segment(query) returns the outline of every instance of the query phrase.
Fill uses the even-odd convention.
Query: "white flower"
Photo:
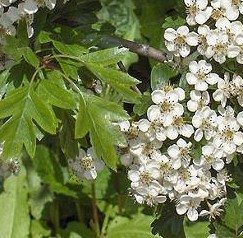
[[[202,216],[209,216],[210,221],[213,217],[214,220],[217,216],[220,216],[220,212],[224,211],[222,210],[224,209],[219,208],[223,206],[226,200],[226,198],[223,198],[221,199],[217,202],[215,202],[212,206],[208,201],[207,203],[209,210],[202,210],[199,215]]]
[[[191,159],[191,155],[190,155],[192,143],[190,142],[186,143],[186,141],[180,138],[177,142],[177,143],[170,146],[167,151],[169,156],[172,158],[172,165],[173,169],[179,169],[180,167],[187,168],[190,163]]]
[[[217,85],[218,89],[213,93],[213,99],[216,101],[220,101],[222,106],[225,107],[226,103],[227,103],[227,99],[230,98],[230,94],[231,94],[230,90],[231,88],[230,79],[230,75],[227,73],[224,74],[224,79],[220,78]]]
[[[166,121],[165,119],[164,126],[167,128],[165,129],[166,135],[167,137],[172,140],[176,139],[179,135],[181,135],[188,138],[193,134],[194,130],[192,125],[188,124],[185,123],[183,118],[181,115],[177,115],[170,118],[168,116]]]
[[[207,39],[208,47],[205,53],[205,56],[208,58],[214,57],[212,58],[217,62],[221,64],[225,62],[226,60],[226,56],[232,56],[235,49],[233,46],[229,45],[229,40],[228,36],[226,32],[222,31],[215,29],[217,30],[212,30],[210,35],[207,35]],[[239,52],[237,51],[235,56],[237,56],[237,55]]]
[[[146,163],[148,164],[143,164],[139,166],[137,165],[131,166],[131,168],[128,172],[128,178],[131,182],[131,187],[134,189],[138,188],[140,186],[146,186],[144,187],[151,185],[151,183],[160,177],[160,172],[158,168],[156,167],[154,163]]]
[[[187,216],[190,221],[196,221],[198,218],[198,213],[197,208],[199,207],[201,200],[200,198],[191,197],[187,195],[182,195],[179,200],[178,206],[177,204],[176,206],[176,210],[179,215],[181,215],[187,213]]]
[[[164,203],[166,200],[167,199],[165,195],[162,194],[164,191],[163,187],[156,181],[153,181],[152,183],[147,186],[140,186],[135,189],[134,188],[133,194],[134,192],[134,196],[137,202],[141,204],[145,203],[149,205],[150,206],[156,205],[160,203]]]
[[[147,137],[149,137],[151,141],[155,139],[160,140],[158,141],[163,141],[167,138],[166,137],[165,129],[164,129],[162,121],[160,121],[158,117],[158,119],[153,118],[152,122],[146,119],[140,119],[138,123],[138,127],[142,132],[146,133]],[[151,109],[148,114],[148,118],[150,114],[153,114],[153,112]]]
[[[238,100],[239,105],[243,107],[243,80],[241,76],[237,75],[233,75],[231,87],[231,93],[232,95],[237,97],[237,102]]]
[[[192,119],[192,123],[195,128],[197,128],[197,129],[194,134],[194,138],[196,141],[200,141],[203,137],[204,134],[206,140],[210,140],[214,135],[215,133],[215,129],[217,125],[217,115],[215,111],[210,109],[208,106],[206,106],[200,111],[196,111],[196,112]]]
[[[208,3],[208,0],[184,0],[186,7],[186,14],[187,12],[186,22],[190,25],[203,24],[208,20],[211,15],[212,8],[211,7],[207,7]]]
[[[212,67],[210,63],[208,63],[204,60],[200,60],[199,62],[194,61],[190,62],[189,67],[190,72],[186,74],[186,77],[188,84],[193,85],[195,85],[195,89],[199,91],[206,91],[208,88],[208,84],[212,85],[217,83],[220,77],[215,73],[210,73],[212,69]]]
[[[230,155],[231,154],[235,152],[237,148],[237,146],[240,146],[243,142],[243,133],[239,131],[240,127],[240,126],[236,119],[231,115],[233,110],[232,108],[228,106],[225,111],[225,115],[222,116],[218,116],[217,122],[218,124],[218,130],[213,140],[214,146],[219,149],[222,149],[225,153]]]
[[[236,20],[238,18],[239,14],[239,13],[243,14],[243,1],[241,0],[221,0],[221,7],[225,9],[226,11],[225,16],[230,20]]]
[[[206,91],[201,92],[196,90],[192,90],[190,93],[190,98],[191,98],[187,103],[187,107],[189,111],[193,112],[202,110],[204,107],[208,105],[210,101],[210,97],[208,92]]]
[[[82,149],[79,150],[79,155],[74,160],[72,159],[69,160],[69,166],[72,170],[76,177],[77,176],[79,178],[84,178],[88,180],[92,180],[96,178],[97,176],[97,170],[99,170],[103,169],[104,165],[104,164],[101,160],[97,160],[92,147],[90,147],[89,149],[88,147],[87,153]]]
[[[180,96],[178,92],[179,91],[174,90],[168,91],[170,92],[166,92],[163,90],[156,90],[151,93],[152,101],[157,105],[152,105],[148,108],[147,113],[148,117],[150,121],[158,120],[164,123],[164,121],[169,120],[175,116],[178,115],[182,115],[184,111],[183,106],[179,103],[177,102],[180,100]]]
[[[200,25],[197,30],[198,34],[198,43],[199,43],[197,47],[197,51],[202,55],[205,55],[206,51],[208,47],[207,38],[208,35],[210,35],[211,30],[208,25]]]
[[[167,28],[164,33],[165,43],[166,46],[169,51],[173,51],[177,57],[178,56],[180,55],[183,57],[185,57],[189,55],[190,51],[190,46],[194,46],[198,45],[198,37],[197,33],[193,32],[189,32],[189,28],[186,26],[181,26],[176,30],[175,30],[172,28]]]
[[[222,155],[222,152],[215,148],[212,143],[210,143],[202,147],[202,156],[201,156],[199,161],[194,160],[194,164],[199,165],[197,166],[202,166],[207,169],[210,169],[211,167],[217,171],[222,170],[224,166],[224,162],[219,155]]]

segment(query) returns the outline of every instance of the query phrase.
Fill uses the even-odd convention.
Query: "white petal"
[[[189,32],[189,28],[186,26],[181,26],[177,29],[177,33],[183,36],[187,36]]]
[[[168,28],[165,30],[164,37],[167,41],[174,41],[177,36],[177,32],[172,28]]]
[[[198,37],[197,33],[193,32],[190,32],[187,36],[186,41],[188,45],[193,46],[197,46],[198,44]]]
[[[32,0],[26,0],[23,4],[24,11],[29,14],[33,14],[37,12],[38,11],[38,7],[36,3]]]
[[[186,213],[187,211],[187,206],[186,206],[182,204],[178,204],[176,207],[176,210],[179,215],[182,215]]]
[[[164,100],[165,96],[165,92],[161,90],[157,90],[153,91],[151,95],[152,99],[152,100],[155,104],[159,104],[160,103]]]
[[[192,73],[187,73],[186,75],[186,79],[188,83],[188,84],[192,85],[196,84],[196,83],[198,80],[196,76]]]
[[[196,221],[198,218],[198,214],[197,210],[193,209],[191,209],[189,208],[187,212],[187,216],[190,221]]]
[[[228,46],[227,52],[227,56],[230,58],[235,58],[240,52],[240,47],[239,46],[235,46],[229,45],[231,46]]]
[[[177,158],[180,152],[178,146],[177,145],[173,145],[171,146],[167,149],[168,155],[172,158]]]

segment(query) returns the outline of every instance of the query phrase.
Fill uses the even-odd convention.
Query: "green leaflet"
[[[127,120],[129,117],[125,111],[120,106],[115,103],[107,101],[104,99],[94,96],[88,96],[84,99],[85,102],[81,100],[80,107],[80,111],[78,115],[75,127],[75,134],[76,138],[80,138],[85,135],[86,132],[89,131],[92,145],[94,146],[97,156],[105,161],[108,167],[115,169],[116,168],[117,158],[116,149],[115,151],[114,145],[122,145],[126,144],[124,136],[120,131],[118,127],[113,124],[113,122],[119,122],[117,121]],[[87,111],[83,110],[85,105],[86,110]],[[81,129],[83,125],[85,128]]]
[[[128,53],[128,49],[124,48],[123,48],[116,47],[112,48],[101,50],[94,52],[86,54],[80,57],[80,60],[86,63],[92,63],[101,65],[105,66],[113,64],[115,64],[123,59],[126,54]]]
[[[12,176],[6,180],[4,186],[5,190],[0,196],[0,205],[1,209],[0,224],[1,238],[24,238],[28,237],[29,233],[30,219],[29,215],[29,211],[27,197],[27,191],[26,172],[23,166],[22,166],[20,174],[16,177],[17,176]]]
[[[76,107],[76,104],[74,94],[71,93],[71,92],[64,88],[60,87],[55,81],[57,81],[57,78],[52,79],[54,80],[49,79],[45,80],[41,80],[39,84],[38,85],[38,94],[41,98],[45,98],[45,101],[51,104],[51,105],[66,109],[71,109]]]
[[[136,85],[141,82],[127,74],[117,70],[109,68],[105,68],[102,66],[96,64],[86,63],[87,68],[98,78],[103,82],[108,84],[112,86],[117,92],[123,96],[124,100],[124,101],[133,103],[138,101],[140,95],[130,88]]]
[[[0,118],[2,119],[6,118],[7,119],[4,124],[0,128],[0,139],[2,142],[5,141],[4,145],[3,156],[5,158],[18,157],[22,150],[23,145],[24,145],[29,155],[32,157],[34,156],[36,144],[36,137],[38,137],[38,131],[35,124],[42,128],[45,131],[51,134],[55,134],[57,125],[57,120],[53,111],[51,107],[46,104],[45,99],[39,97],[39,96],[34,90],[31,85],[26,85],[12,91],[6,98],[0,101]]]

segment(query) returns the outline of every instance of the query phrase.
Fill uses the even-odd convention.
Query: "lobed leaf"
[[[38,136],[38,128],[35,126],[37,125],[47,132],[51,134],[55,134],[57,125],[57,120],[53,111],[37,93],[33,89],[31,85],[26,85],[12,91],[7,97],[0,101],[0,119],[7,119],[0,128],[0,140],[4,142],[3,157],[5,158],[18,157],[22,150],[24,145],[29,155],[32,157],[34,156],[36,144],[36,139]]]

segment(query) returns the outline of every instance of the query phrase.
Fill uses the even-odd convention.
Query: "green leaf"
[[[52,41],[51,36],[52,34],[49,32],[44,31],[40,31],[39,36],[38,34],[38,39],[40,43],[44,44],[45,43],[51,42]]]
[[[69,77],[74,78],[72,79],[77,80],[79,77],[78,70],[80,67],[80,63],[77,63],[69,59],[57,58],[57,60],[66,76]]]
[[[2,98],[5,93],[7,89],[8,84],[7,80],[9,76],[10,72],[9,74],[9,70],[5,70],[1,72],[0,75],[0,99],[2,99]]]
[[[38,68],[40,62],[39,61],[39,60],[36,55],[32,50],[31,48],[27,47],[21,47],[23,48],[19,48],[18,50],[23,56],[26,62],[27,62],[31,65],[36,68]]]
[[[32,163],[31,160],[27,159],[25,163],[26,168],[28,173],[27,172],[27,177],[29,192],[29,200],[28,202],[30,207],[31,215],[37,220],[41,218],[42,214],[42,212],[46,204],[47,203],[52,201],[53,199],[53,194],[49,191],[48,187],[44,184],[34,168]]]
[[[48,103],[57,107],[67,109],[74,109],[76,106],[75,98],[73,93],[65,88],[61,87],[56,83],[55,82],[55,78],[51,79],[53,80],[45,79],[47,80],[41,80],[39,84],[38,85],[38,94],[41,98],[45,98],[47,103]]]
[[[0,140],[4,141],[3,156],[5,158],[18,157],[22,150],[23,145],[24,145],[29,155],[32,157],[34,156],[36,144],[36,137],[38,137],[39,131],[36,126],[37,125],[47,132],[51,134],[55,134],[57,125],[57,121],[54,113],[52,109],[46,105],[45,99],[39,97],[37,93],[33,89],[31,85],[26,85],[12,91],[7,97],[0,101],[0,118],[2,119],[6,118],[7,119],[4,124],[0,128]]]
[[[243,226],[243,204],[242,200],[240,203],[239,198],[235,197],[237,198],[232,199],[228,199],[225,205],[225,217],[224,215],[223,221],[224,221],[226,226],[234,230],[236,234],[241,226]]]
[[[75,123],[76,121],[70,113],[65,111],[62,111],[61,115],[62,127],[60,130],[59,135],[61,148],[67,159],[68,158],[75,158],[78,153],[79,148],[78,141],[79,140],[75,140]]]
[[[92,63],[101,65],[105,66],[113,64],[115,64],[123,59],[125,54],[129,51],[128,50],[127,48],[115,47],[113,48],[112,48],[101,50],[94,52],[86,54],[80,57],[80,60],[86,63]]]
[[[87,49],[84,47],[80,45],[76,44],[68,44],[58,41],[52,40],[52,42],[55,48],[60,52],[65,55],[75,56],[79,58],[84,54],[87,53]]]
[[[88,132],[90,128],[89,125],[89,118],[87,112],[87,107],[86,102],[84,98],[80,96],[80,100],[79,109],[76,122],[75,125],[75,137],[78,138],[83,138]]]
[[[51,230],[43,226],[40,221],[36,220],[32,220],[31,223],[31,237],[34,238],[39,238],[50,237],[51,233]]]
[[[19,175],[17,176],[12,176],[8,178],[5,182],[4,186],[5,190],[0,196],[0,205],[1,209],[0,224],[1,238],[24,238],[28,237],[29,233],[30,219],[29,215],[28,198],[28,194],[26,178],[26,172],[23,166]]]
[[[175,19],[174,19],[170,16],[166,18],[164,24],[163,22],[162,28],[166,29],[171,27],[172,28],[176,29],[177,28],[185,24],[186,23],[185,19],[179,16]]]
[[[63,229],[60,233],[62,238],[95,238],[96,236],[93,231],[89,229],[83,224],[81,224],[77,222],[69,222],[68,225],[64,231]]]
[[[151,230],[150,225],[153,219],[151,216],[147,216],[142,214],[138,214],[140,215],[132,216],[130,219],[126,217],[117,216],[114,220],[112,220],[108,226],[106,238],[149,238],[160,237],[158,236],[154,236],[151,232]]]
[[[198,222],[193,222],[187,223],[184,225],[185,235],[186,233],[186,238],[205,238],[208,233],[209,235],[209,230],[208,225],[209,227],[209,222],[202,222],[196,221]]]
[[[47,148],[41,145],[39,145],[36,150],[36,154],[34,159],[33,162],[35,168],[39,176],[41,177],[42,181],[50,186],[51,191],[61,194],[62,194],[76,198],[77,198],[77,196],[76,192],[70,189],[66,186],[65,185],[65,181],[64,170],[61,166],[57,161],[55,155]]]
[[[162,205],[162,209],[160,212],[160,216],[153,221],[152,226],[152,233],[155,234],[159,234],[161,237],[166,238],[186,238],[184,231],[183,221],[184,217],[185,216],[180,216],[176,213],[174,205],[174,203],[168,203],[170,204]]]
[[[152,90],[159,89],[161,86],[166,85],[169,83],[169,79],[177,75],[177,72],[172,68],[165,64],[161,63],[160,63],[153,67],[151,74],[151,86]]]
[[[116,151],[114,147],[116,145],[122,145],[126,144],[124,136],[120,131],[118,126],[115,126],[113,123],[118,121],[127,120],[129,117],[122,107],[114,103],[92,95],[88,95],[85,99],[86,111],[83,111],[83,115],[88,114],[84,117],[79,116],[76,125],[77,128],[82,128],[82,125],[85,125],[86,129],[84,131],[89,130],[91,142],[94,147],[97,156],[105,161],[108,167],[115,169],[117,161],[118,160]],[[77,137],[84,135],[83,131],[80,132],[76,129],[75,130],[76,134],[74,135]],[[81,102],[80,109],[82,110],[84,104]]]
[[[153,103],[151,97],[150,93],[146,92],[141,96],[139,103],[135,104],[133,108],[134,113],[140,116],[144,115],[145,113],[146,115],[147,110],[152,103]]]
[[[113,86],[114,90],[121,94],[126,102],[138,102],[139,97],[140,95],[133,90],[132,91],[131,86],[134,86],[141,82],[127,74],[117,70],[109,68],[105,68],[99,65],[95,64],[87,63],[89,64],[85,64],[92,73],[103,82],[109,84],[112,88]]]

